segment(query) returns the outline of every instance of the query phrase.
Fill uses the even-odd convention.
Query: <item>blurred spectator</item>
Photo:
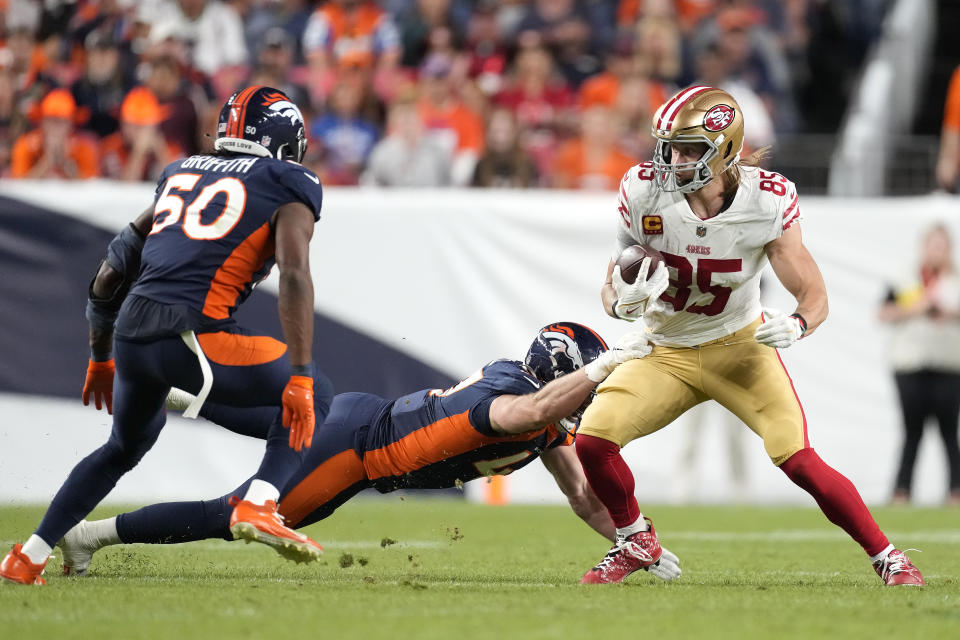
[[[956,193],[958,189],[958,174],[960,174],[960,65],[952,74],[948,90],[944,112],[939,154],[936,171],[936,181],[939,188],[951,193]]]
[[[526,13],[518,26],[518,40],[523,48],[534,46],[545,46],[553,55],[559,69],[571,86],[576,87],[586,78],[600,70],[601,62],[594,45],[590,17],[581,3],[576,0],[534,0],[529,5]]]
[[[220,73],[247,64],[248,55],[241,18],[232,6],[218,0],[162,0],[156,3],[141,3],[141,11],[147,14],[143,16],[150,24],[150,41],[159,42],[172,36],[186,43],[190,64],[211,78]]]
[[[398,16],[396,22],[399,33],[402,51],[401,64],[407,67],[418,68],[432,48],[430,41],[437,37],[446,38],[455,49],[459,49],[463,39],[463,24],[459,24],[455,21],[450,0],[413,0],[410,7]]]
[[[558,150],[554,166],[553,185],[558,188],[578,189],[615,190],[626,170],[636,163],[636,159],[632,158],[616,147],[620,132],[620,126],[607,107],[596,106],[584,111],[582,118],[582,133],[580,137],[565,143]]]
[[[426,135],[417,106],[412,100],[399,99],[390,108],[388,122],[388,135],[377,144],[370,155],[370,160],[364,183],[392,187],[439,187],[449,185],[451,157],[448,150]]]
[[[676,17],[681,31],[685,34],[690,34],[700,21],[715,13],[720,3],[716,0],[621,0],[618,5],[617,14],[617,25],[620,32],[629,31],[641,17],[647,16],[670,17]]]
[[[151,91],[143,86],[131,90],[122,103],[120,114],[120,130],[104,139],[101,146],[101,164],[103,177],[131,181],[156,181],[166,165],[182,155],[181,148],[166,141],[160,129],[160,124],[164,119],[163,109]]]
[[[379,130],[374,122],[364,117],[363,108],[366,89],[362,73],[342,74],[330,97],[328,112],[315,120],[310,130],[311,140],[318,149],[310,149],[308,156],[320,156],[321,163],[307,162],[317,173],[325,185],[356,185],[363,167],[379,136]]]
[[[264,33],[258,52],[256,63],[252,73],[246,84],[251,85],[263,85],[280,89],[298,105],[302,111],[309,111],[310,103],[308,92],[295,78],[296,74],[293,66],[295,42],[285,30],[279,27],[273,27]]]
[[[11,173],[13,178],[86,178],[95,177],[99,174],[97,149],[94,142],[73,131],[73,122],[76,115],[76,104],[68,89],[54,89],[40,103],[41,122],[40,127],[19,137],[13,146]]]
[[[636,47],[636,55],[639,71],[648,77],[671,86],[681,84],[684,76],[682,40],[678,25],[673,18],[662,16],[652,16],[641,19],[635,27]],[[667,93],[673,93],[671,88]]]
[[[494,104],[510,109],[515,115],[523,134],[522,145],[532,155],[541,173],[548,173],[560,137],[573,127],[574,95],[565,80],[555,72],[553,61],[545,49],[537,47],[524,50],[517,55],[512,73],[505,87],[494,99]]]
[[[469,58],[468,73],[475,81],[479,89],[487,96],[492,96],[499,92],[503,85],[503,78],[507,64],[507,48],[503,40],[500,24],[497,19],[495,0],[482,0],[477,5],[467,27],[467,51]]]
[[[720,88],[728,92],[740,106],[745,124],[744,136],[745,144],[741,155],[745,157],[755,150],[772,145],[775,141],[774,126],[765,103],[747,83],[730,75],[729,63],[725,53],[716,46],[712,45],[704,49],[698,57],[698,69],[699,77],[696,83]]]
[[[10,156],[13,143],[17,136],[19,114],[16,108],[16,97],[13,74],[8,61],[13,57],[8,50],[0,49],[0,171],[4,172],[10,165]]]
[[[375,92],[384,99],[389,99],[395,90],[396,72],[401,53],[398,32],[390,16],[383,11],[371,0],[331,0],[321,6],[311,15],[303,35],[303,48],[311,73],[309,84],[313,99],[322,104],[332,88],[338,67],[353,66],[369,70],[373,75]]]
[[[538,176],[536,167],[532,159],[521,147],[515,117],[511,111],[503,108],[492,111],[487,129],[487,141],[486,150],[478,162],[472,181],[473,186],[482,187],[511,187],[528,188],[537,186]]]
[[[467,107],[456,95],[451,77],[452,61],[441,54],[434,54],[427,58],[420,71],[421,96],[417,106],[422,121],[430,136],[445,149],[452,159],[449,178],[456,187],[470,184],[479,157],[483,150],[484,142],[484,125],[480,116]]]
[[[163,56],[150,62],[150,70],[145,84],[156,97],[163,109],[166,116],[160,127],[166,140],[176,145],[188,156],[197,153],[200,149],[199,139],[200,131],[200,122],[197,108],[187,93],[189,86],[184,80],[180,63],[172,57]]]
[[[110,36],[103,33],[94,31],[88,35],[85,42],[86,60],[83,76],[74,83],[71,89],[78,106],[79,119],[83,127],[101,137],[110,135],[117,131],[120,105],[126,92],[132,84],[121,65],[121,54],[118,43]]]
[[[580,110],[596,105],[601,105],[613,108],[620,102],[621,84],[631,79],[646,80],[644,64],[638,63],[634,53],[634,48],[631,39],[622,39],[613,48],[607,59],[606,70],[590,78],[581,85],[578,96]],[[640,103],[634,107],[652,115],[660,105],[664,103],[670,94],[661,82],[654,80],[644,81],[643,87],[645,91],[640,95],[632,97],[640,99]]]
[[[620,144],[622,150],[637,161],[646,160],[652,157],[655,141],[651,133],[652,118],[657,108],[666,101],[669,96],[659,97],[664,87],[659,83],[636,75],[628,77],[621,82],[617,92],[617,101],[612,105],[616,117],[622,122],[624,130],[620,137]],[[658,97],[660,102],[653,103]]]
[[[960,278],[952,257],[951,238],[945,226],[936,224],[924,237],[920,265],[920,282],[911,286],[890,290],[887,299],[880,312],[880,320],[894,325],[890,354],[901,405],[905,436],[893,497],[894,503],[905,503],[909,501],[916,455],[927,417],[936,417],[947,455],[949,471],[949,503],[960,507],[960,447],[958,443],[958,417],[960,413]]]

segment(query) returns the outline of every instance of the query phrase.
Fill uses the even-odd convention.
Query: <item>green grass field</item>
[[[267,547],[215,541],[187,545],[112,547],[97,554],[87,578],[59,578],[57,558],[51,561],[47,587],[0,586],[0,639],[61,638],[285,638],[504,638],[623,639],[684,638],[900,638],[960,638],[960,514],[957,510],[876,509],[878,520],[898,546],[923,549],[911,554],[929,582],[926,588],[884,588],[859,548],[814,509],[715,507],[649,507],[663,543],[679,555],[685,575],[668,585],[645,573],[635,574],[623,585],[583,587],[576,583],[584,571],[602,557],[608,545],[563,507],[533,506],[485,507],[444,499],[359,499],[306,531],[326,547],[324,559],[310,566],[287,563]],[[27,536],[43,512],[40,508],[0,508],[0,537],[5,548]]]

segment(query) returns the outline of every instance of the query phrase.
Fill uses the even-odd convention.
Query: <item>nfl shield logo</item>
[[[705,237],[707,230],[706,226],[700,225],[698,225],[696,231],[696,235],[701,238]]]

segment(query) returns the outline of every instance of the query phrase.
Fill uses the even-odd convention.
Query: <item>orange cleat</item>
[[[14,545],[12,549],[4,558],[0,566],[0,578],[9,582],[21,584],[28,584],[45,585],[46,581],[41,576],[45,569],[46,561],[41,564],[34,564],[22,551],[22,545],[18,543]]]
[[[301,563],[317,560],[324,550],[320,545],[308,537],[295,531],[284,525],[283,517],[277,511],[277,507],[275,501],[269,501],[264,505],[257,505],[234,496],[230,500],[230,505],[234,507],[230,520],[230,531],[235,539],[244,539],[247,543],[255,541],[271,546],[283,557]]]

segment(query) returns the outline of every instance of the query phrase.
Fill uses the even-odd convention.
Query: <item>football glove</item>
[[[648,572],[666,581],[670,581],[680,577],[682,572],[679,565],[679,558],[674,554],[665,548],[661,547],[662,551],[662,555],[658,561],[652,565],[645,567]]]
[[[290,429],[289,446],[298,452],[305,446],[310,447],[315,426],[313,381],[311,377],[292,375],[282,393],[282,425]]]
[[[787,315],[775,309],[764,309],[764,321],[756,330],[754,336],[757,342],[773,348],[784,349],[793,345],[803,334],[805,329],[804,324],[797,315]]]
[[[95,407],[99,411],[105,403],[108,413],[112,415],[112,392],[115,367],[113,359],[101,362],[89,361],[82,393],[82,401],[84,406],[88,406],[92,395]]]
[[[583,367],[589,380],[599,384],[620,364],[629,360],[642,358],[648,355],[652,350],[644,331],[631,331],[620,338],[614,348],[603,352],[595,359]]]
[[[648,257],[643,260],[635,281],[631,284],[625,282],[621,277],[619,264],[615,266],[612,275],[612,284],[618,297],[613,306],[613,312],[618,318],[632,322],[641,317],[646,310],[648,301],[657,299],[667,289],[669,282],[669,275],[665,264],[661,262],[651,277],[647,279],[651,259]]]

